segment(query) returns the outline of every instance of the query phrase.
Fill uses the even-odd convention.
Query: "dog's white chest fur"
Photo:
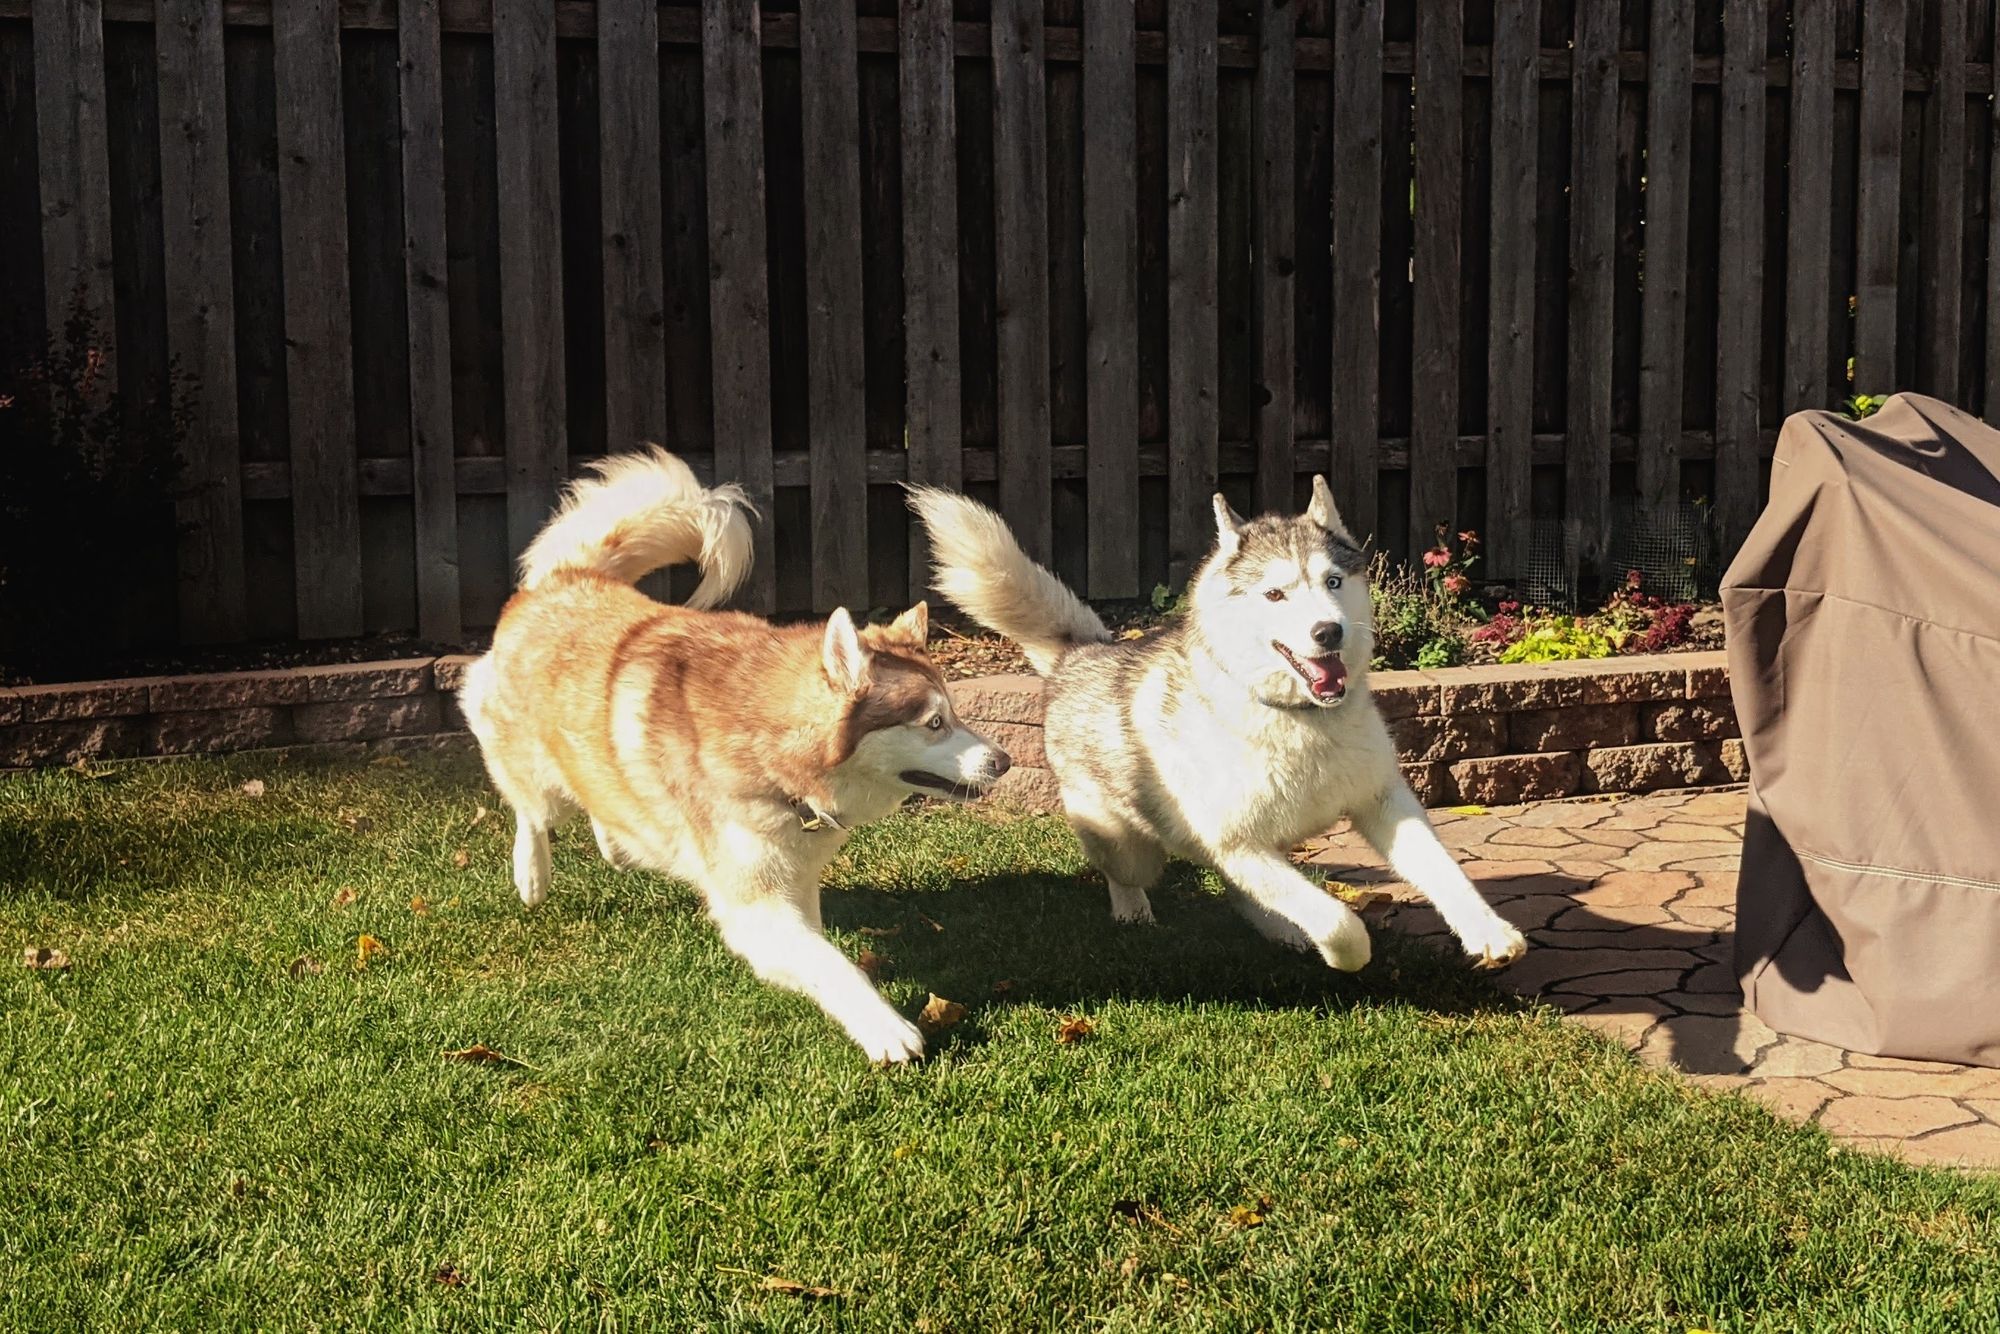
[[[1343,705],[1331,710],[1274,708],[1247,698],[1238,688],[1205,689],[1206,682],[1183,682],[1177,691],[1165,672],[1147,674],[1130,715],[1174,808],[1202,843],[1211,846],[1241,842],[1287,846],[1326,829],[1360,803],[1377,798],[1391,771],[1386,737],[1364,688],[1352,690]]]

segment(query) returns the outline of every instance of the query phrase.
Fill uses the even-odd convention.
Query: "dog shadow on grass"
[[[967,1034],[954,1030],[953,1043],[978,1042],[977,1013],[985,1006],[1031,1005],[1063,1010],[1126,1001],[1235,1005],[1247,1009],[1298,1008],[1325,1012],[1397,1004],[1455,1016],[1517,1005],[1458,958],[1370,921],[1375,957],[1357,974],[1338,973],[1316,955],[1295,951],[1259,936],[1191,866],[1174,865],[1150,894],[1157,922],[1149,926],[1113,922],[1102,880],[1042,873],[970,878],[934,892],[828,891],[822,898],[825,923],[834,934],[879,956],[884,976],[965,1004],[973,1013]]]
[[[1152,893],[1156,925],[1124,926],[1111,920],[1104,885],[1093,878],[1036,873],[969,879],[936,892],[828,891],[822,905],[828,928],[876,954],[884,975],[969,1006],[972,1020],[952,1034],[951,1046],[983,1041],[976,1017],[983,1006],[1029,1004],[1061,1010],[1129,1000],[1338,1011],[1367,1006],[1404,1005],[1447,1016],[1513,1009],[1540,1001],[1581,1017],[1595,1030],[1690,1074],[1742,1074],[1755,1055],[1729,963],[1731,928],[1705,929],[1631,907],[1596,907],[1579,895],[1591,881],[1557,874],[1484,883],[1498,911],[1530,937],[1528,954],[1504,971],[1476,971],[1433,911],[1417,902],[1364,911],[1375,950],[1370,965],[1350,975],[1260,937],[1192,867],[1176,864]]]

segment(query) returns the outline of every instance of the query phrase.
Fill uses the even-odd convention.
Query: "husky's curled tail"
[[[588,571],[629,584],[662,567],[695,561],[704,577],[685,605],[696,610],[716,606],[748,575],[754,551],[748,516],[755,512],[743,490],[735,483],[704,489],[685,462],[657,447],[607,457],[592,464],[595,474],[570,486],[561,505],[520,558],[521,588],[529,589],[564,571]]]
[[[909,501],[926,527],[936,570],[935,589],[979,623],[1019,643],[1035,672],[1047,676],[1068,650],[1082,643],[1109,642],[1111,635],[1097,615],[1053,575],[1028,557],[998,514],[963,495],[931,487],[911,487]]]

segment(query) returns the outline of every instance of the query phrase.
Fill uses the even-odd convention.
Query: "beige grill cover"
[[[1751,791],[1738,896],[1736,963],[1749,1007],[1774,1028],[1873,1054],[2000,1065],[2000,432],[1935,399],[1899,394],[1863,422],[1815,411],[1790,417],[1777,440],[1769,503],[1723,581],[1731,686],[1748,756]]]

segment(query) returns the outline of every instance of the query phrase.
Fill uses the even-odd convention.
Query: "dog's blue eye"
[[[926,726],[929,730],[936,731],[941,730],[945,727],[945,722],[941,714],[933,714],[926,722]]]
[[[1338,574],[1332,574],[1327,577],[1325,585],[1329,590],[1338,590],[1342,585],[1342,577]]]
[[[1271,588],[1265,592],[1264,596],[1267,601],[1275,603],[1285,600],[1286,595],[1282,589],[1276,588]]]

